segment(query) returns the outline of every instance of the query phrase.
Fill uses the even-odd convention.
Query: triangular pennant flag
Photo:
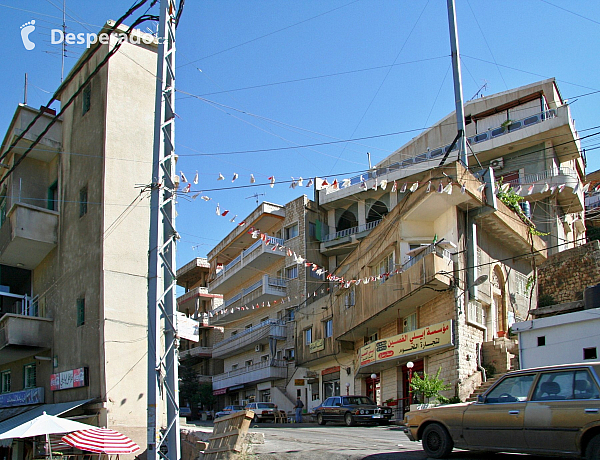
[[[466,183],[463,183],[461,187],[461,194],[465,194],[466,192]]]
[[[452,192],[452,183],[450,182],[444,187],[442,191],[448,193],[446,194],[451,194]]]
[[[220,180],[224,180],[224,177],[220,172],[217,180],[219,181]]]
[[[216,215],[221,215],[219,202],[216,207]]]
[[[407,184],[408,183],[404,182],[400,190],[400,193],[405,193],[407,189]]]
[[[396,180],[394,180],[393,185],[391,191],[392,192],[396,192],[397,190],[397,184]]]
[[[478,192],[483,192],[484,188],[485,190],[486,184],[484,183],[482,184],[480,184],[477,189]]]
[[[310,178],[306,186],[306,187],[310,187],[312,186],[314,182],[312,178]]]
[[[367,186],[366,182],[362,181],[360,185],[360,188],[366,190],[367,190],[368,187]]]
[[[326,181],[328,180],[324,179],[321,185],[323,187],[331,185]]]
[[[548,183],[545,183],[544,188],[543,186],[542,193],[548,192],[547,191],[549,190],[549,186]]]
[[[244,221],[240,221],[242,222],[238,223],[238,227],[239,225],[240,227],[245,225],[247,223]]]
[[[292,176],[292,181],[289,188],[295,189],[297,185],[297,184],[294,178]]]
[[[550,187],[550,190],[551,194],[554,194],[555,190],[556,192],[557,187],[556,185],[552,185],[554,186]]]
[[[566,185],[567,184],[563,184],[559,185],[558,190],[560,194],[564,189]]]
[[[232,183],[236,181],[235,180],[240,176],[236,173],[235,172],[232,179]]]
[[[300,176],[297,182],[297,185],[301,187],[303,186],[303,178],[301,177]]]
[[[194,201],[200,194],[201,193],[197,193],[193,195],[192,198]]]
[[[520,194],[522,190],[522,186],[520,183],[515,190],[516,195],[517,194]]]
[[[286,253],[288,257],[291,257],[293,253],[291,249],[289,248],[288,247]]]
[[[189,193],[191,189],[191,185],[189,182],[183,190],[183,193]]]
[[[180,171],[181,182],[185,183],[186,181],[187,183],[187,180],[183,172],[184,171]]]
[[[505,193],[507,192],[510,186],[510,183],[506,183],[501,186],[501,191]]]
[[[201,199],[205,201],[211,201],[209,200],[213,199],[207,196],[201,196]]]
[[[387,180],[382,180],[380,183],[380,188],[383,190],[385,190],[387,186],[388,182]]]
[[[199,179],[198,175],[198,171],[197,170],[193,181],[194,184],[198,184],[198,179]]]
[[[411,191],[409,192],[415,192],[418,188],[418,184],[419,186],[418,182],[414,182],[416,183],[413,183],[409,190]]]
[[[587,183],[583,186],[582,191],[583,193],[587,193],[590,187],[590,183]]]
[[[529,186],[528,191],[528,195],[531,195],[532,194],[534,189],[534,185],[533,184]]]
[[[338,190],[339,189],[339,185],[337,180],[336,178],[332,184],[332,186],[334,190]]]
[[[342,187],[345,188],[351,185],[351,180],[352,179],[346,178],[342,180]]]
[[[222,212],[221,215],[222,216],[226,216],[229,212],[229,210],[226,210]]]
[[[234,223],[236,218],[237,218],[237,214],[233,216],[230,220],[230,222]]]
[[[378,186],[378,182],[376,177],[375,180],[375,181],[372,188],[373,190],[377,190]]]
[[[274,176],[270,176],[268,179],[270,182],[270,187],[273,188],[275,183],[275,178]]]
[[[252,184],[256,182],[255,178],[254,178],[253,174],[250,174],[250,183]]]

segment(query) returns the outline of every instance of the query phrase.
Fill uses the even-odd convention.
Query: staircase
[[[477,401],[478,396],[486,391],[501,377],[505,374],[499,374],[494,377],[489,379],[488,378],[486,382],[484,382],[477,388],[475,390],[466,400],[466,402],[470,402]]]

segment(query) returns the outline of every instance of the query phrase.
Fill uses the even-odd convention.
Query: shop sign
[[[10,407],[26,405],[39,404],[44,403],[44,387],[38,387],[30,389],[15,392],[0,394],[0,407],[7,408],[5,407]]]
[[[314,353],[318,351],[324,350],[325,346],[325,342],[324,339],[319,339],[310,343],[309,348],[310,353]]]
[[[334,374],[332,373],[340,372],[340,366],[335,366],[333,367],[332,367],[322,370],[321,373],[323,375]]]
[[[305,380],[303,379],[295,379],[294,381],[294,385],[297,386],[304,386],[305,384]]]
[[[50,378],[50,387],[52,391],[89,386],[88,367],[83,367],[81,368],[65,371],[60,373],[52,374]]]
[[[429,354],[429,351],[453,345],[452,320],[448,320],[434,325],[418,329],[410,332],[397,335],[371,343],[359,349],[360,366],[362,367],[375,362],[379,362],[416,354]]]
[[[229,391],[232,391],[242,389],[244,388],[244,385],[242,384],[240,385],[236,385],[228,388]]]
[[[223,388],[221,389],[213,390],[213,395],[221,395],[226,394],[227,390],[227,388]]]
[[[199,342],[199,321],[189,318],[182,312],[176,312],[177,324],[177,333],[179,337],[187,340],[195,342]]]

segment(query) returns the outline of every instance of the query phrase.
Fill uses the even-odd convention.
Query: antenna
[[[66,32],[66,0],[63,0],[63,7],[62,14],[63,12],[62,23],[62,28],[63,36],[62,45],[61,68],[61,83],[63,82],[64,76],[64,67],[66,51],[66,42],[65,38]]]
[[[266,194],[264,193],[256,193],[248,197],[246,197],[246,199],[253,198],[255,198],[257,207],[259,203],[259,196],[266,196]]]
[[[24,104],[27,105],[27,100],[28,82],[28,75],[29,74],[25,73],[25,77],[24,92]]]
[[[483,90],[487,89],[488,82],[485,80],[484,79],[484,83],[470,100],[472,100],[476,98]]]

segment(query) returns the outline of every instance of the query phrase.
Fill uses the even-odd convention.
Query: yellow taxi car
[[[454,447],[462,449],[497,452],[509,452],[562,455],[584,457],[588,460],[600,460],[600,361],[587,363],[552,366],[520,370],[507,373],[474,402],[442,406],[409,412],[405,417],[405,432],[412,441],[422,441],[424,451],[430,457],[440,459],[448,456]]]

